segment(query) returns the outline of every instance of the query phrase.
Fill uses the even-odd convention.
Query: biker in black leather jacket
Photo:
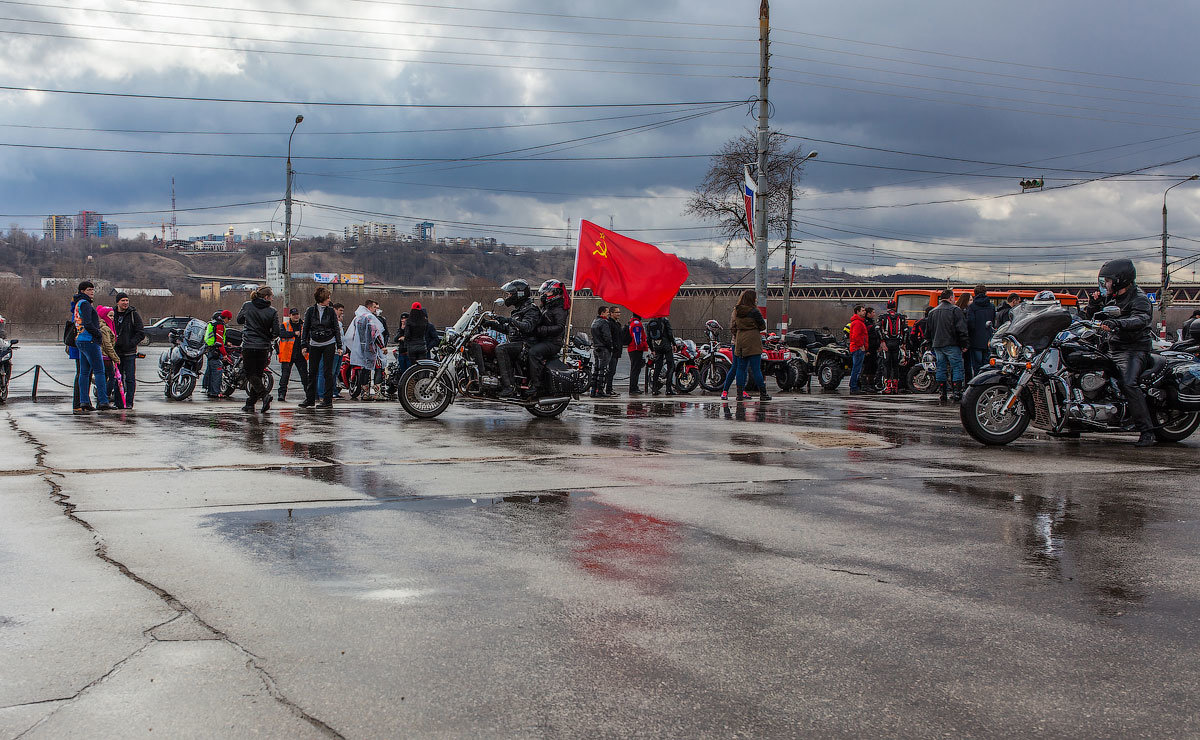
[[[1128,403],[1130,415],[1139,434],[1138,446],[1149,446],[1158,442],[1152,431],[1154,425],[1144,393],[1138,386],[1138,379],[1149,362],[1152,345],[1152,305],[1148,297],[1134,283],[1136,272],[1131,259],[1117,259],[1105,263],[1098,272],[1102,289],[1091,293],[1088,304],[1080,312],[1087,318],[1102,316],[1104,307],[1112,304],[1121,310],[1119,317],[1101,319],[1101,329],[1109,333],[1109,350],[1120,373],[1116,381]]]
[[[544,364],[564,347],[564,338],[567,328],[566,288],[559,280],[546,280],[539,289],[539,295],[542,306],[542,319],[535,331],[536,343],[529,349],[529,381],[531,391],[536,392],[540,385],[542,371]]]
[[[532,293],[527,281],[517,279],[507,283],[500,289],[508,294],[502,305],[513,307],[509,318],[501,317],[494,321],[485,321],[483,325],[505,333],[507,341],[497,346],[497,361],[502,383],[500,397],[510,397],[516,394],[514,365],[527,344],[534,340],[537,327],[541,323],[542,315],[532,298]]]

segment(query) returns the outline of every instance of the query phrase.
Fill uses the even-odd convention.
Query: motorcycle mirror
[[[994,322],[990,320],[986,322],[986,327],[990,329],[994,328]]]
[[[1121,309],[1117,306],[1113,305],[1109,305],[1104,307],[1102,311],[1105,315],[1111,318],[1119,317],[1121,313]]]
[[[11,340],[10,341],[10,346],[14,346],[18,345],[20,340],[18,339],[13,339]]]
[[[493,305],[499,306],[503,306],[504,304],[505,299],[503,298],[498,298],[494,300]]]

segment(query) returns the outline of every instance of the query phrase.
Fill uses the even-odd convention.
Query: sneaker
[[[728,391],[723,391],[720,395],[721,400],[726,401],[724,400],[728,400]]]
[[[111,404],[101,404],[94,410],[104,412],[113,410],[114,406]]]
[[[318,408],[332,408],[333,405],[331,401],[327,400],[323,400],[315,406]]]
[[[768,401],[772,399],[771,395],[770,397],[765,391],[760,393],[759,400],[762,401]]]
[[[751,399],[751,395],[747,392],[743,391],[740,396],[741,401],[742,400],[749,400]]]
[[[306,400],[297,405],[300,408],[311,408],[315,405],[315,401]]]

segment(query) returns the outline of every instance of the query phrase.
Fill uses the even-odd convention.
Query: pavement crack
[[[310,724],[329,737],[342,739],[342,735],[324,722],[310,714],[289,698],[279,689],[275,679],[262,665],[260,658],[220,630],[207,623],[169,592],[135,573],[122,562],[111,556],[102,537],[92,524],[76,514],[76,506],[56,478],[64,478],[63,474],[47,465],[48,448],[35,435],[21,428],[10,413],[7,417],[8,424],[18,436],[35,450],[35,463],[40,476],[50,489],[51,499],[63,509],[64,515],[90,533],[95,544],[94,553],[101,560],[117,569],[121,574],[155,594],[176,612],[174,616],[143,631],[146,641],[137,649],[115,664],[104,674],[82,688],[66,701],[73,701],[91,688],[101,683],[127,662],[159,640],[149,633],[187,614],[211,633],[246,656],[246,667],[256,672],[269,694],[292,713]],[[47,715],[16,737],[22,737],[59,711],[60,707]]]

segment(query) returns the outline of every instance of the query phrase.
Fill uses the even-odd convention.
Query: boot
[[[953,381],[950,394],[950,400],[956,403],[960,402],[962,399],[962,381]]]
[[[760,392],[759,401],[769,401],[772,397],[768,395],[764,388]]]
[[[745,400],[749,398],[749,396],[740,385],[736,389],[736,395],[737,403],[741,404]]]
[[[939,397],[940,403],[945,404],[948,400],[947,393],[948,395],[948,389],[949,381],[938,381]]]
[[[1153,432],[1149,431],[1142,431],[1138,439],[1135,443],[1135,446],[1140,447],[1148,447],[1156,445],[1158,441]]]

